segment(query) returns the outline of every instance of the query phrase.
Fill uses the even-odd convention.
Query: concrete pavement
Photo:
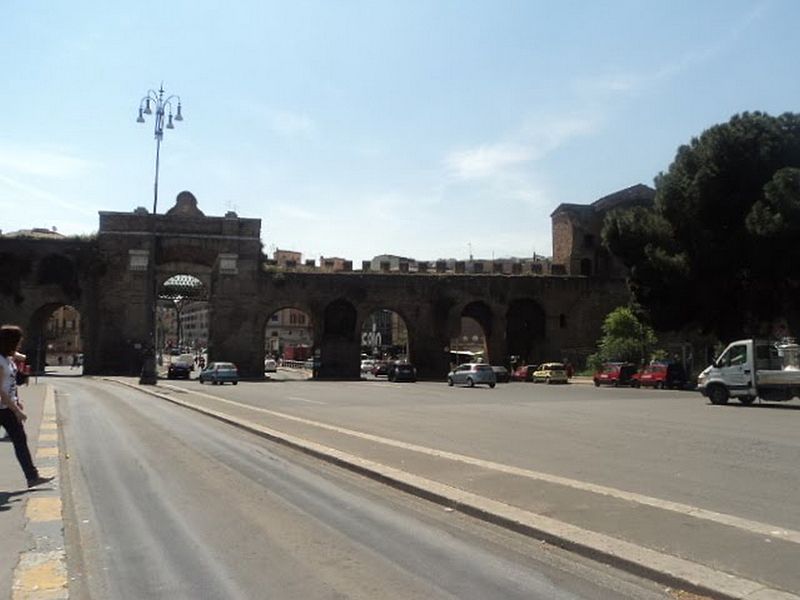
[[[59,461],[58,428],[53,388],[43,383],[32,383],[21,387],[20,396],[28,416],[25,426],[29,448],[41,475],[56,477],[53,482],[29,490],[10,442],[0,442],[0,540],[0,597],[16,600],[66,600],[69,596],[65,558],[62,511],[59,481]]]
[[[795,567],[800,559],[800,533],[690,506],[502,465],[483,458],[449,453],[226,400],[204,391],[190,391],[163,383],[156,387],[139,387],[135,380],[115,379],[119,382],[209,415],[451,508],[575,551],[678,588],[718,597],[756,600],[800,598],[800,574]]]

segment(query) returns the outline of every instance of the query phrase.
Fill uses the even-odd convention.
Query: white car
[[[277,362],[273,359],[267,358],[264,362],[264,371],[268,373],[273,373],[277,371]]]
[[[375,364],[375,361],[371,359],[365,359],[361,361],[361,372],[365,373],[367,372],[371,372]]]

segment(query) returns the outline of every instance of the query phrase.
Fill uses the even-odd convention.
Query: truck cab
[[[730,343],[719,357],[698,376],[698,390],[714,404],[726,404],[731,397],[736,397],[742,404],[750,404],[757,398],[769,401],[787,401],[800,394],[800,366],[798,362],[800,347],[790,339],[778,342],[768,340],[746,339]]]

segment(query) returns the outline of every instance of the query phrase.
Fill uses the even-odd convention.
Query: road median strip
[[[177,398],[161,391],[150,389],[114,378],[110,380],[215,418],[380,481],[402,490],[467,514],[601,561],[670,586],[716,597],[743,600],[799,600],[798,596],[761,583],[689,560],[581,527],[455,487],[318,443],[207,407],[193,403],[184,397]],[[235,402],[193,390],[192,395],[204,396],[216,401],[299,421],[325,426],[319,423]],[[388,440],[367,434],[326,426],[347,433],[357,433],[366,438],[383,443]],[[795,532],[772,528],[772,535],[791,533],[793,539]],[[422,448],[396,441],[406,449]],[[514,468],[487,461],[479,461],[488,465]],[[682,514],[693,516],[694,507],[689,511],[681,509]],[[451,455],[462,460],[462,455]]]

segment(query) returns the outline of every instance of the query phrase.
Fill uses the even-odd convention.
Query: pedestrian
[[[16,457],[24,473],[29,488],[51,481],[54,477],[42,477],[33,463],[27,442],[27,438],[23,424],[28,419],[18,395],[16,377],[16,366],[14,358],[22,339],[22,329],[12,325],[1,325],[0,330],[0,422],[7,432],[13,443]]]

